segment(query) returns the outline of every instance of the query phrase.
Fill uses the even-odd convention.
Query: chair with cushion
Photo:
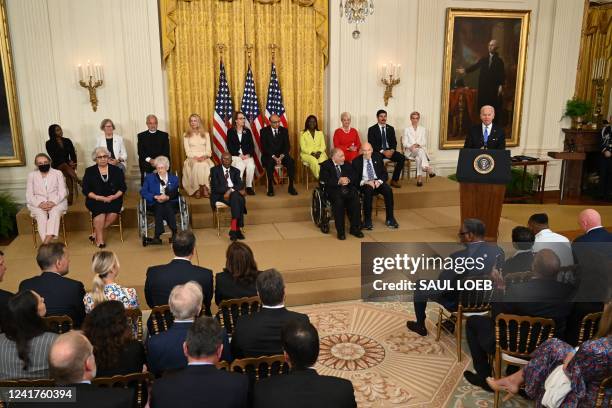
[[[142,343],[143,341],[143,331],[142,312],[138,307],[133,309],[125,309],[126,316],[128,320],[128,324],[132,329],[133,334],[135,339]]]
[[[38,248],[37,247],[38,227],[36,219],[33,215],[34,214],[30,213],[32,230],[32,235],[34,244],[34,248]],[[64,211],[60,218],[60,226],[64,244],[67,246],[67,238],[65,226],[65,219],[66,211]]]
[[[284,184],[289,181],[288,171],[287,170],[286,166],[281,165],[277,165],[274,169],[274,174],[273,179],[275,184],[279,185]],[[269,183],[267,175],[265,178],[266,180],[266,191],[269,191]]]
[[[43,317],[43,320],[48,329],[52,332],[59,334],[65,333],[72,330],[74,326],[73,321],[69,316],[65,315],[61,315],[59,316],[49,316]]]
[[[236,359],[231,363],[230,371],[248,375],[251,382],[254,382],[275,375],[287,374],[289,371],[289,367],[283,354],[280,355],[264,356],[253,358]]]
[[[225,328],[228,336],[232,335],[236,322],[240,316],[253,314],[261,310],[261,302],[258,296],[253,296],[251,297],[245,297],[241,298],[224,300],[219,304],[218,311],[216,316],[221,326]]]
[[[162,332],[167,331],[173,322],[174,319],[171,313],[168,305],[161,305],[152,307],[150,317],[151,323],[152,335],[156,335]]]
[[[110,377],[97,377],[92,380],[92,384],[101,387],[118,387],[127,389],[130,388],[135,389],[136,394],[135,403],[135,407],[140,408],[145,407],[147,400],[147,395],[148,387],[154,382],[154,374],[147,372],[143,372],[139,373],[134,373],[126,375],[117,375]]]
[[[119,229],[120,237],[122,243],[124,242],[122,216],[124,209],[124,207],[122,207],[120,212],[118,215],[117,221],[113,224],[110,225],[110,227],[114,227]],[[92,213],[90,211],[89,216],[90,214],[91,235],[94,235],[94,229]],[[95,241],[91,241],[93,245],[95,245]]]
[[[584,342],[591,339],[594,335],[598,328],[599,323],[604,312],[597,312],[595,313],[591,313],[584,316],[581,322],[579,333],[578,343],[578,347]]]

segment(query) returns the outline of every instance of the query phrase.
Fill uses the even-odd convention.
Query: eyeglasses
[[[107,159],[110,157],[107,155],[104,155],[100,156],[96,156],[96,159]]]

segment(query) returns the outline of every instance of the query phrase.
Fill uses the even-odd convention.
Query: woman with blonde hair
[[[115,300],[121,302],[126,309],[138,308],[139,304],[137,294],[135,288],[125,288],[116,283],[116,279],[120,268],[119,260],[114,252],[102,250],[94,254],[92,258],[92,270],[94,274],[92,288],[91,292],[86,293],[83,300],[87,314],[97,305],[108,300]]]
[[[183,175],[182,180],[183,186],[189,195],[198,198],[204,197],[208,199],[210,192],[210,184],[209,180],[210,170],[214,165],[211,159],[212,153],[212,147],[209,133],[202,128],[202,122],[200,116],[194,113],[189,118],[189,128],[183,135],[184,146],[186,158],[183,168]]]

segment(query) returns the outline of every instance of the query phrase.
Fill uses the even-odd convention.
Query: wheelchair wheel
[[[319,228],[321,224],[321,215],[324,211],[322,198],[319,189],[313,190],[311,208],[311,219],[314,224]]]
[[[139,237],[143,237],[142,238],[146,237],[147,233],[147,218],[145,204],[144,206],[143,200],[140,200],[138,204],[137,213],[138,229]]]

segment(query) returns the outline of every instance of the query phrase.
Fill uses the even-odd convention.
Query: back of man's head
[[[586,232],[593,228],[601,227],[602,225],[601,215],[597,211],[593,209],[585,209],[580,213],[578,218],[578,222],[582,230]]]
[[[546,213],[537,213],[530,216],[528,223],[529,227],[536,233],[543,229],[547,229],[549,221],[548,217]]]
[[[36,260],[41,270],[44,271],[54,270],[55,268],[56,262],[60,260],[64,255],[65,248],[65,244],[60,242],[54,242],[41,245],[38,250]]]
[[[217,351],[219,350],[219,346],[223,344],[223,329],[213,317],[203,316],[194,321],[188,330],[185,342],[186,353],[188,358],[193,360],[196,359],[213,358],[214,360],[218,359]]]
[[[172,290],[169,297],[169,307],[171,312],[176,320],[184,320],[193,319],[198,316],[202,308],[203,294],[201,287],[196,281],[190,281],[181,285],[176,285]]]
[[[276,269],[269,269],[259,273],[256,282],[256,288],[263,305],[270,306],[276,306],[282,304],[284,300],[285,288],[282,276]]]
[[[463,224],[464,232],[471,233],[475,240],[480,240],[484,238],[486,231],[485,224],[481,220],[473,218],[469,218],[464,220]]]
[[[55,380],[57,384],[72,384],[90,380],[95,377],[96,373],[95,359],[93,353],[93,347],[87,338],[79,331],[70,331],[57,337],[51,346],[48,357],[49,361],[50,376]]]
[[[533,232],[529,228],[522,226],[518,226],[513,228],[512,233],[512,241],[516,248],[520,250],[527,250],[532,248],[535,240],[535,236]]]
[[[535,254],[532,265],[532,271],[536,278],[545,279],[550,279],[555,280],[560,270],[560,260],[558,256],[550,249],[542,249]]]
[[[184,230],[176,233],[173,239],[172,246],[175,256],[180,257],[188,257],[192,255],[194,251],[196,240],[195,236],[191,230]]]
[[[281,339],[283,348],[289,359],[292,368],[297,370],[309,368],[315,364],[319,354],[319,337],[316,328],[309,322],[301,320],[291,320],[282,327],[281,334]]]

